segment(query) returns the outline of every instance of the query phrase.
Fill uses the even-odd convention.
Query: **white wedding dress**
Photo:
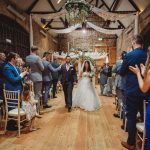
[[[84,72],[82,75],[82,79],[80,80],[74,95],[73,98],[73,107],[80,107],[80,108],[85,110],[88,111],[93,111],[99,109],[101,106],[101,102],[99,97],[97,93],[95,88],[94,87],[92,81],[91,83],[90,73],[88,72]]]

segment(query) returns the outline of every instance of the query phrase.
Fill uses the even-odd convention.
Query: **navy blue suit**
[[[60,76],[59,77],[59,81],[61,81],[63,88],[65,99],[66,106],[71,107],[72,107],[72,94],[73,86],[73,82],[77,82],[77,78],[76,71],[75,67],[71,65],[68,71],[67,72],[66,65],[67,64],[65,64],[61,66]]]
[[[139,109],[140,105],[141,104],[143,103],[142,98],[143,93],[141,91],[139,87],[137,76],[132,72],[129,70],[129,66],[133,66],[138,65],[138,67],[141,63],[145,64],[147,58],[147,54],[144,50],[140,48],[136,48],[131,52],[128,53],[125,57],[123,61],[123,63],[120,70],[120,75],[124,76],[126,80],[125,87],[126,103],[126,114],[127,118],[128,138],[127,142],[129,145],[133,145],[135,144],[136,126],[136,119],[137,113]]]

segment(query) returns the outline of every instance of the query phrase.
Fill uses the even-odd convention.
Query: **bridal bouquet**
[[[94,72],[90,72],[89,75],[90,79],[91,78],[94,76]]]

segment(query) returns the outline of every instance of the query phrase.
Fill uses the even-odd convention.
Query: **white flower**
[[[92,72],[88,75],[92,78],[94,75],[94,73]]]

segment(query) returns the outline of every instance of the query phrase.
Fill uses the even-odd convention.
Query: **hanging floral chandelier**
[[[91,14],[92,10],[92,5],[91,5],[87,2],[84,0],[67,0],[65,7],[68,12],[69,16],[70,23],[72,24],[83,23],[85,22],[87,17]]]

